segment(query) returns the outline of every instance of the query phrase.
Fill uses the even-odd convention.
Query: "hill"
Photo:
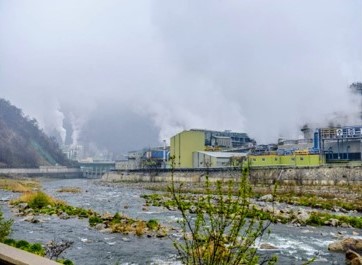
[[[66,166],[71,166],[73,162],[67,159],[64,155],[55,139],[49,137],[41,130],[39,128],[36,120],[23,115],[22,110],[12,105],[9,101],[0,98],[0,168],[35,168],[41,166],[61,165]]]

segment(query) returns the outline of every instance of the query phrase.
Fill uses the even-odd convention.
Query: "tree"
[[[195,214],[190,214],[187,209],[185,197],[181,195],[181,185],[177,188],[172,175],[172,183],[170,189],[173,199],[176,203],[177,207],[181,214],[181,221],[179,222],[182,232],[182,237],[180,241],[174,241],[174,245],[177,250],[182,262],[185,264],[213,265],[228,264],[250,264],[250,265],[267,263],[270,264],[276,264],[277,257],[269,257],[260,262],[255,245],[256,241],[262,236],[267,229],[270,223],[265,224],[255,213],[250,203],[251,191],[251,187],[248,180],[249,170],[247,166],[242,169],[241,177],[237,182],[232,180],[225,182],[218,181],[212,185],[207,175],[204,187],[205,195],[200,195],[194,209]],[[174,164],[174,158],[171,158],[172,164]]]

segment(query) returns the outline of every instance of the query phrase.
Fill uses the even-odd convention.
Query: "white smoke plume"
[[[38,0],[30,1],[0,1],[0,37],[0,55],[2,63],[0,70],[1,95],[39,120],[43,128],[57,128],[63,139],[64,133],[60,122],[64,116],[73,126],[73,144],[83,141],[94,142],[114,151],[156,145],[183,129],[198,128],[244,131],[261,143],[275,142],[278,137],[297,137],[303,123],[327,123],[332,113],[342,113],[347,116],[346,122],[353,122],[359,105],[352,102],[348,86],[353,82],[362,81],[362,2],[332,0],[306,1],[215,1],[124,1],[106,0],[52,1]]]

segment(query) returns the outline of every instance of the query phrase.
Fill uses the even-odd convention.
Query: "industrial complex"
[[[116,163],[116,169],[121,170],[126,170],[152,168],[170,168],[172,159],[173,167],[177,169],[222,168],[240,166],[241,161],[248,163],[250,167],[315,167],[327,164],[336,163],[340,164],[361,162],[362,158],[362,126],[350,126],[331,128],[321,128],[311,129],[307,125],[302,128],[304,138],[296,140],[279,139],[278,143],[265,145],[257,145],[256,142],[245,133],[226,131],[217,131],[197,129],[185,130],[171,137],[169,146],[164,145],[163,147],[152,148],[135,152],[129,152],[127,159]]]

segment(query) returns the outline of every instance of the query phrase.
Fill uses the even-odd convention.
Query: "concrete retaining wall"
[[[7,265],[59,265],[59,263],[52,261],[48,259],[16,248],[0,243],[0,264]]]
[[[42,167],[38,168],[1,168],[0,171],[0,175],[13,176],[42,176],[63,177],[81,177],[82,173],[80,169],[78,168],[55,167],[54,167]]]
[[[256,183],[273,183],[278,180],[283,183],[305,184],[332,185],[337,185],[349,183],[362,184],[362,166],[347,167],[345,166],[336,167],[320,166],[322,167],[304,168],[255,168],[251,170],[250,175],[251,182]],[[171,172],[165,172],[155,173],[143,172],[114,171],[103,175],[101,180],[115,182],[120,181],[129,182],[164,182],[171,181]],[[174,180],[178,182],[199,182],[205,179],[206,172],[195,171],[195,172],[190,171],[188,172],[174,172]],[[237,171],[231,171],[209,172],[210,181],[221,180],[226,178],[231,179],[236,179],[240,177],[240,171],[236,170]]]

